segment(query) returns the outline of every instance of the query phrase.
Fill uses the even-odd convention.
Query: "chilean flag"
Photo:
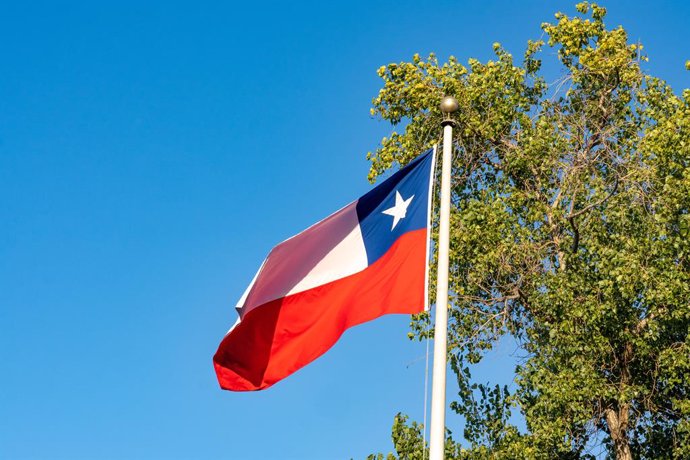
[[[429,150],[356,201],[273,248],[237,305],[239,319],[222,340],[213,359],[218,381],[223,389],[238,391],[262,390],[288,376],[325,353],[348,328],[390,313],[410,314],[419,313],[427,308],[427,271],[429,255],[429,227],[435,152]]]

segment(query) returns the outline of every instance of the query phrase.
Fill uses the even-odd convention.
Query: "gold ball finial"
[[[458,101],[454,97],[450,96],[445,96],[442,100],[440,104],[440,110],[445,114],[449,114],[453,113],[457,111],[459,107]]]

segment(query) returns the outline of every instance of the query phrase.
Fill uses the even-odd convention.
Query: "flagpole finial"
[[[442,100],[440,104],[440,110],[444,113],[444,118],[441,124],[443,126],[450,125],[454,125],[455,123],[451,116],[455,112],[459,109],[459,104],[457,100],[451,96],[445,96]]]
[[[457,111],[459,107],[458,101],[454,97],[450,96],[445,96],[442,100],[440,104],[440,108],[442,112],[448,116],[449,115]]]

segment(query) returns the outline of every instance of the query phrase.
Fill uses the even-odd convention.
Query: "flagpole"
[[[437,291],[436,300],[434,339],[434,351],[432,381],[432,393],[430,427],[430,455],[429,460],[444,460],[445,432],[446,380],[446,372],[448,305],[449,243],[449,228],[451,188],[451,175],[453,144],[452,132],[454,123],[450,115],[458,110],[458,102],[454,98],[446,96],[442,101],[440,107],[444,114],[443,127],[443,149],[441,183],[440,216],[438,251]]]

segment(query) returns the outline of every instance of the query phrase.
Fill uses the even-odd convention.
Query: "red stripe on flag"
[[[410,314],[422,312],[425,304],[426,228],[403,234],[381,258],[363,271],[336,281],[302,292],[269,302],[252,310],[222,341],[213,359],[217,377],[222,388],[237,391],[248,391],[265,389],[311,362],[327,351],[339,338],[347,328],[372,320],[382,315],[394,313]]]

